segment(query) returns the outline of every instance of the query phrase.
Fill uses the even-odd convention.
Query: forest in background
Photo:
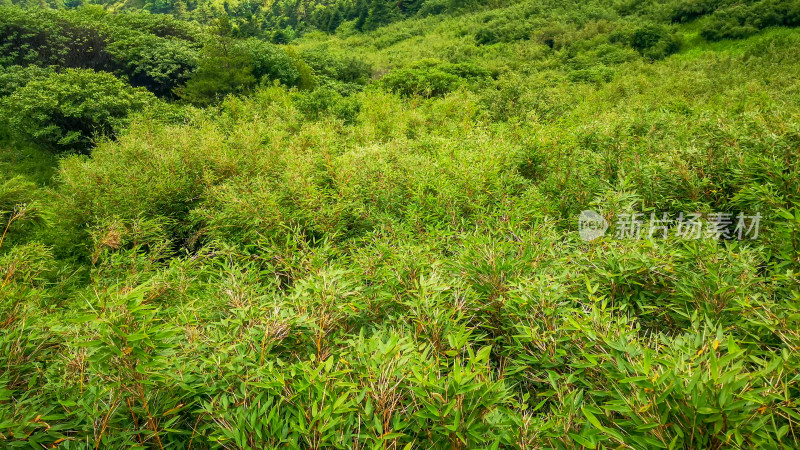
[[[120,2],[6,2],[0,4],[0,412],[0,446],[30,448],[796,448],[800,443],[800,198],[800,1],[760,0],[426,1]],[[761,218],[757,233],[680,237],[674,220],[663,237],[626,234],[622,217],[640,214],[645,222],[662,214],[673,219],[695,212],[706,227],[718,213]],[[611,227],[604,238],[581,240],[579,214],[594,209]]]

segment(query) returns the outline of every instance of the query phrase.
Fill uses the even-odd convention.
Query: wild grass
[[[590,42],[627,25],[598,17],[568,29],[569,43],[587,46],[576,54],[532,40],[482,46],[461,39],[458,32],[496,14],[522,14],[513,8],[465,16],[428,18],[393,24],[369,35],[303,38],[296,50],[325,46],[362,55],[378,69],[407,68],[429,56],[448,63],[470,59],[495,74],[483,83],[465,83],[442,95],[404,97],[372,84],[361,91],[320,100],[275,84],[204,109],[187,108],[182,120],[161,120],[151,110],[138,117],[114,140],[102,141],[88,154],[60,158],[55,178],[17,158],[3,168],[18,181],[0,183],[0,207],[9,230],[0,255],[0,440],[14,446],[198,448],[512,448],[567,447],[700,448],[797,446],[798,345],[800,218],[799,118],[797,30],[773,29],[734,43],[695,44],[661,60],[615,55]],[[625,212],[761,212],[759,239],[579,240],[576,217],[586,208],[612,219]],[[16,205],[36,205],[43,220],[14,219]],[[338,102],[356,102],[342,117],[332,113]],[[575,78],[601,66],[610,76]]]

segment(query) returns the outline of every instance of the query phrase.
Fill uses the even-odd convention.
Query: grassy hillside
[[[0,160],[0,446],[61,448],[793,448],[798,446],[800,274],[800,31],[792,2],[553,2],[538,0],[412,15],[372,31],[344,27],[334,34],[312,29],[285,46],[237,36],[230,23],[205,24],[153,15],[11,8],[2,21],[3,78]],[[610,225],[604,237],[582,239],[580,213],[592,209]],[[684,232],[689,216],[704,226],[698,237]],[[651,220],[666,218],[669,227],[649,232]],[[50,39],[62,35],[95,37],[84,41]],[[632,234],[630,218],[641,220],[641,235]],[[69,58],[85,50],[90,41],[93,58]],[[730,229],[714,232],[724,213]]]

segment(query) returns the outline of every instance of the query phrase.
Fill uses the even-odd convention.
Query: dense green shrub
[[[404,96],[440,97],[454,90],[462,83],[463,79],[456,75],[444,71],[437,67],[421,67],[417,68],[400,69],[391,71],[380,80],[380,84],[386,89]]]
[[[656,25],[648,25],[636,29],[632,32],[631,37],[630,45],[647,58],[654,60],[662,59],[680,50],[681,42],[677,36],[664,27]]]
[[[56,152],[73,151],[84,152],[90,149],[95,139],[101,136],[111,136],[125,124],[129,114],[141,110],[153,101],[153,96],[144,90],[131,88],[111,74],[79,69],[69,69],[62,73],[53,74],[44,79],[32,81],[3,100],[2,106],[8,129],[16,136],[49,148]]]
[[[38,10],[27,11],[17,7],[1,6],[0,11],[0,56],[0,65],[9,65],[14,64],[26,66],[32,64],[43,66],[56,65],[65,65],[69,51],[70,37],[67,33],[62,32],[62,28],[56,21],[53,12]]]
[[[45,78],[55,71],[51,68],[44,68],[34,65],[23,66],[15,65],[4,67],[0,67],[0,97],[9,95],[18,89],[25,86],[28,82]]]
[[[91,8],[74,11],[25,10],[14,7],[3,7],[3,12],[0,16],[0,45],[3,55],[0,59],[0,65],[12,64],[83,68],[113,72],[128,78],[133,85],[145,87],[158,95],[171,96],[174,88],[184,83],[197,65],[197,45],[188,39],[197,39],[189,25],[180,26],[174,19],[159,18],[155,16],[135,14],[128,20],[124,15],[109,15]]]
[[[791,1],[769,0],[763,0],[751,6],[750,15],[746,21],[759,29],[775,26],[800,26],[800,1],[795,0]]]
[[[276,1],[267,10],[257,1],[222,6],[232,27],[203,52],[206,109],[159,101],[87,155],[43,155],[29,143],[0,141],[0,289],[0,447],[85,448],[449,448],[798,448],[800,379],[800,181],[798,95],[800,30],[775,27],[732,45],[711,45],[689,38],[687,53],[658,60],[652,55],[673,32],[692,36],[714,17],[672,28],[667,22],[675,1],[424,2],[477,12],[414,19],[365,35],[352,30],[355,13],[371,10],[369,3]],[[13,88],[32,102],[79,82],[23,66],[8,69]],[[234,37],[281,28],[301,34],[325,20],[349,20],[345,35],[308,34],[288,50]],[[762,216],[758,236],[724,237],[709,230],[714,212]],[[471,38],[478,29],[515,22],[536,24],[533,37],[479,47]],[[678,237],[675,221],[667,236],[649,236],[648,227],[664,211],[673,219],[699,212],[704,230],[698,237]],[[339,62],[355,55],[374,64],[378,74],[401,72],[396,92],[381,80],[364,89],[360,69],[347,76]],[[204,3],[150,0],[145,7],[208,20],[217,12]],[[579,212],[591,208],[609,222],[606,235],[589,242],[580,237]],[[90,16],[108,25],[109,46],[138,34],[97,11]],[[298,90],[279,80],[291,72],[284,51],[298,74]],[[420,2],[386,3],[403,17]],[[91,99],[100,106],[127,95],[101,93]],[[166,39],[194,48],[196,40],[175,38],[167,25]],[[132,20],[153,35],[149,18]],[[451,80],[434,97],[435,80]],[[25,74],[49,78],[20,83]],[[638,217],[641,236],[631,234]],[[235,76],[213,75],[230,68]]]
[[[298,73],[297,87],[301,90],[310,90],[317,86],[318,82],[318,77],[316,77],[312,68],[298,57],[295,53],[287,52],[292,58]]]
[[[309,92],[296,94],[294,101],[298,109],[308,118],[312,120],[317,120],[330,117],[339,119],[349,124],[355,122],[360,111],[360,102],[354,97],[344,97],[338,92],[328,87],[321,87]]]
[[[300,57],[313,69],[315,74],[320,77],[325,77],[346,83],[365,84],[370,81],[372,70],[369,64],[359,58],[352,56],[343,56],[334,54],[323,48],[307,49],[300,53]]]
[[[586,73],[592,72],[597,73],[612,71],[614,67],[630,61],[638,60],[641,56],[641,54],[628,46],[629,40],[628,36],[624,41],[624,45],[604,44],[598,45],[589,50],[577,53],[569,57],[565,61],[565,67],[572,69],[571,76],[576,71],[582,71]]]
[[[738,5],[733,7],[715,12],[703,26],[699,34],[706,40],[715,41],[725,39],[737,39],[746,37],[754,34],[758,32],[757,28],[746,21],[750,9],[743,5]]]
[[[107,18],[114,24],[124,28],[135,30],[139,32],[149,34],[162,38],[170,38],[192,42],[196,42],[202,40],[202,33],[195,23],[177,19],[169,15],[163,14],[152,14],[144,12],[127,11],[122,14],[113,14]]]
[[[50,68],[44,68],[34,65],[23,66],[15,65],[4,67],[0,65],[0,99],[13,93],[17,90],[23,87],[31,81],[44,79],[55,72]],[[4,138],[8,138],[14,134],[9,127],[9,120],[2,120],[0,123],[0,137]]]
[[[611,68],[600,65],[593,67],[590,69],[579,69],[569,73],[569,80],[577,82],[582,82],[601,83],[611,81],[615,71]]]
[[[497,33],[493,30],[488,28],[481,28],[475,35],[475,40],[478,45],[490,45],[495,43],[500,42],[500,38]]]
[[[522,77],[515,73],[501,75],[496,82],[488,85],[480,92],[481,96],[479,102],[483,108],[494,121],[503,121],[526,118],[530,114],[534,114],[543,120],[554,120],[562,114],[567,107],[561,90],[544,87],[550,80],[538,78],[530,79]],[[601,65],[594,66],[590,69],[580,69],[572,72],[575,81],[605,82],[613,77],[613,69]],[[539,89],[531,89],[530,86],[539,86]]]
[[[436,15],[442,14],[446,12],[449,6],[450,0],[425,0],[420,9],[419,13],[421,16]]]
[[[671,21],[678,23],[682,23],[691,21],[703,16],[710,14],[726,3],[726,0],[690,0],[688,1],[684,1],[676,2],[674,8],[671,13]]]
[[[247,91],[256,85],[257,79],[253,74],[254,62],[250,53],[227,38],[221,38],[216,41],[207,43],[200,53],[198,67],[184,86],[177,88],[176,92],[181,99],[199,106],[204,106],[212,104],[231,94],[235,94]]]
[[[476,32],[475,40],[478,45],[485,45],[494,44],[500,42],[511,42],[529,39],[533,31],[533,26],[525,22],[521,22],[516,20],[509,20],[509,22],[491,22]]]
[[[737,39],[749,36],[764,28],[775,26],[800,26],[800,1],[761,0],[753,3],[737,4],[717,9],[702,26],[700,33],[703,38],[712,41],[727,39]]]
[[[108,45],[107,50],[112,59],[112,65],[118,75],[125,76],[133,86],[145,87],[158,96],[171,96],[175,88],[184,84],[191,76],[198,65],[198,52],[184,41],[162,39],[155,35],[132,35],[129,39],[118,40]]]
[[[484,67],[471,62],[447,63],[433,58],[429,58],[413,62],[406,67],[410,69],[434,69],[456,76],[465,80],[474,81],[486,79],[492,77],[492,73]]]
[[[311,68],[300,58],[280,47],[255,38],[239,40],[222,37],[206,44],[201,52],[197,69],[185,86],[177,89],[181,98],[197,105],[207,105],[215,102],[227,95],[247,92],[259,83],[268,84],[279,82],[285,86],[311,90],[317,84],[317,80]],[[339,77],[347,79],[348,71],[357,70],[357,68],[341,68],[344,74]]]
[[[301,81],[301,75],[296,63],[282,48],[258,39],[253,38],[235,43],[241,52],[250,58],[252,66],[252,75],[259,81],[265,82],[274,81],[278,81],[282,84],[289,87],[298,86]]]

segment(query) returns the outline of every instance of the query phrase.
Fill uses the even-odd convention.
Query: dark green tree
[[[127,39],[117,41],[109,45],[107,49],[112,58],[112,64],[117,74],[127,76],[132,85],[144,87],[159,96],[171,96],[175,88],[185,83],[197,67],[198,52],[185,41],[173,39],[163,39],[147,34],[136,34]]]
[[[367,31],[376,29],[393,21],[397,15],[396,12],[396,3],[385,0],[371,0],[369,8],[369,13],[363,25],[363,30]]]
[[[233,33],[233,28],[227,17],[222,17],[216,22],[216,38],[208,41],[201,51],[198,67],[194,74],[184,86],[175,90],[176,94],[185,101],[200,106],[212,104],[230,94],[235,94],[243,92],[251,88],[256,84],[257,80],[253,73],[253,61],[251,55],[231,37]]]
[[[357,19],[354,24],[355,29],[359,31],[363,31],[367,20],[369,15],[369,6],[365,0],[358,0],[355,9]]]
[[[141,88],[132,88],[111,74],[84,69],[69,69],[64,72],[53,74],[46,78],[32,81],[3,100],[1,105],[8,128],[16,137],[44,146],[56,152],[87,152],[92,146],[95,138],[102,135],[111,136],[126,123],[129,115],[144,108],[155,100],[152,94]]]
[[[231,39],[222,38],[209,43],[202,49],[198,67],[194,74],[183,87],[177,88],[175,92],[181,98],[186,101],[199,106],[209,105],[229,95],[243,92],[253,87],[257,81],[253,73],[253,63],[247,52],[240,47],[235,45]]]

